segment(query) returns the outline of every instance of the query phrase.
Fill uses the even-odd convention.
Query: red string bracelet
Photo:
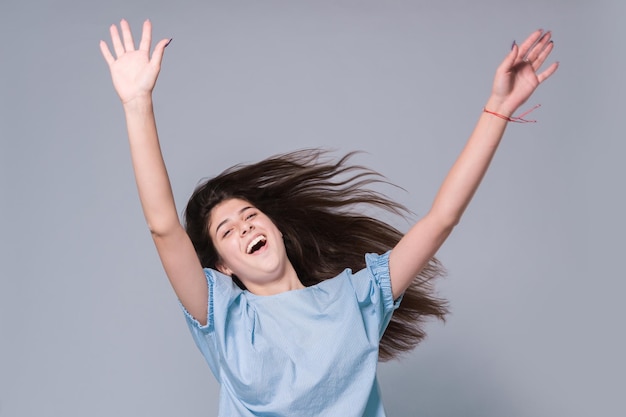
[[[536,120],[528,120],[523,118],[534,110],[541,106],[541,104],[538,104],[518,116],[507,116],[491,111],[486,108],[482,108],[484,112],[501,118],[510,122],[523,123],[536,123]]]

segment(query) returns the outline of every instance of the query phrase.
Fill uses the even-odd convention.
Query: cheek
[[[228,275],[230,274],[228,272],[223,270],[223,268],[227,266],[231,263],[228,258],[224,256],[224,250],[221,248],[214,244],[214,245],[216,256],[215,266],[217,270]]]
[[[210,238],[212,247],[215,253],[217,258],[217,262],[218,262],[222,261],[223,257],[223,251],[222,247],[219,242],[217,242],[215,238]]]
[[[218,259],[218,261],[226,262],[236,254],[239,250],[237,246],[236,247],[237,242],[233,239],[225,239],[218,242],[214,242],[213,245],[215,249]]]

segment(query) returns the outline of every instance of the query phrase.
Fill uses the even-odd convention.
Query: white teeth
[[[258,236],[250,242],[247,248],[247,252],[249,255],[252,251],[253,247],[259,243],[259,242],[264,241],[266,240],[265,236],[260,235]]]

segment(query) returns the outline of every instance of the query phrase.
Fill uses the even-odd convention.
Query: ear
[[[233,271],[226,266],[220,261],[216,263],[216,269],[223,274],[232,277],[233,273]]]

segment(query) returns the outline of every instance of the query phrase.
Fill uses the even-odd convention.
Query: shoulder
[[[389,257],[390,251],[382,254],[369,253],[365,255],[365,267],[361,270],[355,273],[349,273],[350,282],[354,288],[355,292],[360,303],[368,302],[382,306],[384,310],[393,310],[398,306],[394,303],[389,269]]]
[[[373,277],[377,279],[385,279],[389,280],[389,258],[391,251],[388,251],[382,254],[369,253],[365,255],[366,268]]]
[[[207,319],[205,325],[200,324],[198,320],[189,313],[181,303],[181,306],[188,322],[190,326],[206,331],[212,329],[216,321],[224,320],[226,316],[226,311],[230,309],[237,298],[241,298],[243,291],[235,283],[230,276],[225,275],[220,272],[210,268],[203,269],[207,282],[208,292]]]
[[[389,264],[389,257],[390,251],[383,254],[369,253],[365,255],[365,267],[361,270],[353,273],[352,271],[348,270],[348,275],[353,278],[354,282],[359,284],[368,283],[368,282],[378,286],[390,283]]]

